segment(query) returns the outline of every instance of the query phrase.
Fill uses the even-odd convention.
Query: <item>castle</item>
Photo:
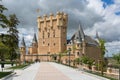
[[[67,40],[67,31],[68,15],[65,13],[61,12],[57,12],[56,16],[55,16],[51,13],[49,17],[46,15],[45,15],[42,17],[38,17],[37,21],[38,25],[38,41],[35,33],[33,39],[31,46],[28,49],[28,53],[26,53],[26,47],[25,42],[23,37],[20,48],[21,54],[20,58],[22,62],[25,61],[33,61],[37,60],[44,61],[48,61],[59,60],[60,58],[61,53],[64,56],[61,59],[61,61],[67,63],[69,58],[70,60],[71,58],[71,62],[72,61],[77,58],[85,55],[97,61],[101,59],[100,57],[101,53],[98,42],[93,39],[89,36],[85,35],[81,25],[80,23],[79,28],[77,32],[72,36],[70,40]]]

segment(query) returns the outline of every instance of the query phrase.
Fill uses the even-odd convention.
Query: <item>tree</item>
[[[7,30],[8,34],[2,34],[6,36],[7,37],[4,37],[6,40],[3,44],[9,47],[10,50],[8,55],[9,55],[10,60],[12,60],[16,58],[16,51],[14,50],[18,49],[18,31],[16,26],[19,24],[19,21],[15,14],[8,15],[10,16],[8,18],[6,15],[5,16],[3,12],[8,9],[4,7],[5,6],[0,4],[0,27],[5,28],[9,29],[8,30],[8,32]],[[3,38],[3,37],[4,36],[0,37]]]
[[[107,51],[105,47],[105,40],[101,39],[99,39],[99,47],[101,51],[101,73],[103,76],[103,70],[104,58],[105,52]]]
[[[83,64],[88,64],[90,67],[93,63],[95,61],[87,56],[83,56],[79,59],[81,59],[81,62],[85,63]]]
[[[118,53],[113,55],[113,59],[117,61],[118,64],[120,64],[120,52]]]
[[[8,45],[10,49],[9,56],[10,54],[10,59],[11,61],[17,57],[16,50],[17,48],[18,50],[18,44],[19,42],[18,37],[19,39],[18,34],[19,33],[16,26],[18,25],[19,21],[16,16],[17,15],[13,14],[9,16],[8,30],[7,33],[8,31],[9,35]]]
[[[8,21],[7,17],[2,13],[8,9],[6,8],[2,5],[0,3],[0,27],[5,28],[7,27]]]
[[[8,53],[9,49],[8,47],[1,42],[0,43],[0,57],[1,61],[4,61],[5,57],[5,54]]]

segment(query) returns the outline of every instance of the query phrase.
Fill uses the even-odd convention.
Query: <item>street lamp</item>
[[[71,48],[68,49],[69,53],[68,51],[69,59],[69,67],[70,65],[70,60]]]
[[[48,57],[50,53],[51,52],[47,52],[47,61],[49,61]]]

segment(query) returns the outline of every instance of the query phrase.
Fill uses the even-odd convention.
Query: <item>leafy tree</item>
[[[105,40],[101,39],[99,39],[99,47],[101,51],[101,73],[103,76],[103,71],[104,59],[105,52],[107,51],[105,47]]]
[[[90,66],[93,64],[94,60],[86,56],[83,56],[80,58],[81,60],[84,64],[88,64]]]
[[[118,64],[120,64],[120,53],[115,54],[113,55],[113,59],[117,61]]]
[[[8,53],[9,49],[8,47],[1,42],[0,43],[0,57],[1,61],[4,61],[5,57],[5,54]]]
[[[16,58],[16,51],[14,50],[18,49],[18,31],[16,26],[19,24],[19,21],[15,14],[8,15],[10,16],[8,18],[6,15],[5,16],[3,12],[7,10],[7,8],[3,7],[5,6],[0,4],[0,27],[5,28],[9,29],[8,30],[8,32],[7,30],[8,34],[2,34],[6,36],[4,37],[6,41],[2,43],[7,46],[8,46],[10,50],[8,55],[9,55],[10,60],[12,60]],[[3,36],[0,37],[3,38]],[[4,48],[6,49],[5,46]]]
[[[5,28],[7,27],[8,21],[7,17],[2,13],[8,9],[6,8],[2,5],[0,3],[0,27]]]
[[[10,36],[9,35],[8,45],[10,49],[9,56],[10,54],[10,59],[11,61],[17,57],[16,50],[17,48],[18,50],[18,44],[19,42],[18,37],[19,39],[18,34],[19,33],[16,26],[18,25],[19,21],[16,16],[17,15],[13,14],[9,16],[8,30],[7,32],[8,32]]]
[[[78,64],[82,61],[81,60],[80,58],[77,58],[73,61],[76,61],[74,62]]]

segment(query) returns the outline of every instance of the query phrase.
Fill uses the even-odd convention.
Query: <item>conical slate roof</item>
[[[37,38],[35,32],[34,35],[32,43],[37,43]]]
[[[26,47],[25,41],[23,36],[21,43],[21,47]]]
[[[81,24],[79,24],[79,28],[78,31],[72,37],[70,40],[72,40],[73,41],[73,43],[82,43],[84,41],[90,45],[95,45],[95,46],[98,46],[98,43],[93,39],[91,37],[84,34],[84,31],[83,32],[82,25]],[[97,34],[98,35],[98,34]],[[99,37],[99,36],[98,36]],[[70,43],[70,42],[69,43]]]
[[[79,32],[81,36],[83,42],[84,38],[85,40],[85,35],[83,29],[82,30],[82,26],[83,25],[79,24]]]
[[[79,24],[79,29],[75,34],[75,38],[77,43],[81,43],[85,38],[85,37],[81,24]]]

